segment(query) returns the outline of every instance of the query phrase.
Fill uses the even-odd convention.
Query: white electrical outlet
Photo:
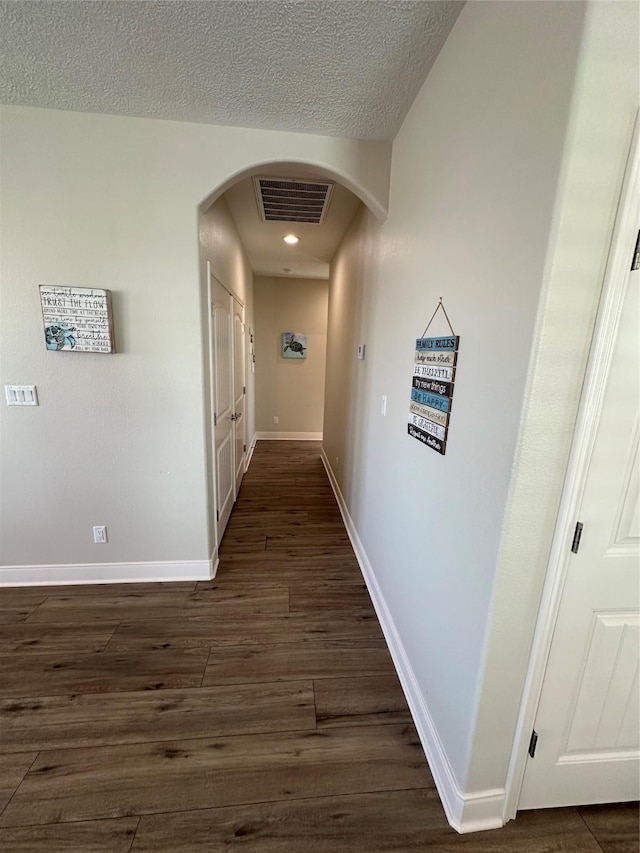
[[[93,535],[95,544],[106,544],[108,540],[107,537],[107,530],[106,526],[99,525],[93,527]]]
[[[387,396],[383,394],[381,402],[381,414],[386,417],[387,411]]]
[[[278,416],[274,416],[273,419],[274,424],[279,424],[279,418]]]

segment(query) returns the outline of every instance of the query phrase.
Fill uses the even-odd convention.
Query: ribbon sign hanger
[[[442,297],[440,297],[439,302],[428,324],[423,333],[422,338],[425,338],[426,334],[439,310],[442,310],[450,330],[453,336],[455,336],[455,333],[451,324],[445,308],[443,302]]]

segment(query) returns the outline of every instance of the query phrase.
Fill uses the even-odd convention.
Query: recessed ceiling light
[[[288,234],[283,238],[284,242],[291,245],[296,244],[298,243],[300,238],[293,234]]]

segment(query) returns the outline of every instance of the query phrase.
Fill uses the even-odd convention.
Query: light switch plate
[[[5,393],[7,405],[12,406],[39,406],[36,386],[27,386],[5,385]]]
[[[358,347],[357,353],[358,359],[363,360],[365,359],[365,355],[366,345],[361,343]]]

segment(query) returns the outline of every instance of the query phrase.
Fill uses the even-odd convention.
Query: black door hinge
[[[640,230],[639,230],[636,242],[633,256],[632,260],[631,271],[634,271],[640,269]]]
[[[217,509],[216,514],[216,521],[219,522],[219,512]]]
[[[577,554],[579,549],[583,528],[583,524],[577,521],[575,529],[571,549],[571,553]]]
[[[537,746],[538,740],[538,735],[534,728],[532,732],[528,750],[528,753],[531,758],[534,758]]]
[[[246,444],[244,444],[243,447],[243,452],[246,452],[247,446],[246,448]]]
[[[243,395],[246,395],[246,386],[243,386]]]
[[[217,414],[214,413],[213,418],[214,427],[217,426]]]

